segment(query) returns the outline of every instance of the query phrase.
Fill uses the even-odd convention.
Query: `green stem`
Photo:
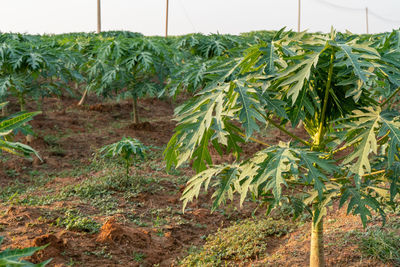
[[[326,112],[329,98],[329,94],[331,87],[332,78],[333,74],[333,65],[335,53],[332,47],[332,53],[331,53],[329,69],[328,73],[328,77],[326,85],[325,93],[323,102],[323,106],[320,121],[317,135],[313,145],[314,147],[319,148],[321,144],[323,137],[323,132],[325,124]]]
[[[308,142],[299,137],[288,131],[284,128],[278,124],[274,122],[274,121],[264,114],[263,114],[260,112],[259,112],[264,118],[266,120],[275,127],[289,136],[293,138],[303,144],[307,146],[311,146],[312,145]]]
[[[398,87],[390,96],[390,97],[385,100],[380,106],[380,107],[384,107],[399,91],[400,93],[400,87]]]
[[[138,124],[139,122],[138,108],[137,103],[137,96],[134,96],[133,99],[133,122],[134,124]]]
[[[278,124],[277,124],[272,120],[269,118],[267,118],[268,122],[272,124],[272,125],[280,130],[291,137],[298,141],[307,146],[308,146],[312,145],[308,142],[304,140],[299,137],[288,131],[284,128]]]
[[[130,161],[126,160],[126,179],[128,183],[129,177],[129,162]]]
[[[262,141],[252,137],[250,137],[249,140],[253,140],[251,141],[258,143],[267,147],[270,147],[270,145]],[[236,132],[243,137],[246,137],[246,135],[240,132]]]
[[[20,111],[25,111],[25,102],[24,98],[22,94],[19,94],[18,99],[19,97]]]
[[[8,113],[7,110],[8,112],[7,105],[6,105],[2,107],[2,116],[5,117],[9,114]]]

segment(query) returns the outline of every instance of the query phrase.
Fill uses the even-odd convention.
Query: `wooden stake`
[[[97,0],[97,33],[100,33],[101,31],[101,5],[100,1],[102,0]]]
[[[168,24],[169,20],[168,22],[169,18],[169,0],[166,0],[166,26],[165,33],[165,37],[168,37]]]

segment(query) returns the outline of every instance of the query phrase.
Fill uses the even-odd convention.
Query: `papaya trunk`
[[[312,223],[311,236],[310,260],[310,267],[324,267],[325,265],[324,256],[324,252],[323,231],[323,219],[322,219],[316,224]]]
[[[88,90],[86,89],[83,94],[81,99],[77,105],[79,106],[83,105],[86,100],[88,92]]]
[[[25,111],[26,109],[25,105],[25,101],[23,97],[24,96],[21,96],[19,97],[20,111]]]
[[[37,110],[42,110],[43,106],[44,98],[42,95],[39,99],[38,98],[36,102],[37,104]]]
[[[8,113],[7,106],[3,106],[2,109],[2,116],[5,117],[9,114]]]
[[[138,110],[137,101],[137,97],[134,97],[133,100],[133,123],[135,124],[139,123],[139,117]]]

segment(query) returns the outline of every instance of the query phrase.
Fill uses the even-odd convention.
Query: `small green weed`
[[[43,137],[44,142],[48,145],[51,146],[58,146],[59,144],[59,138],[53,135],[47,135]]]
[[[73,209],[70,209],[66,211],[64,216],[56,219],[56,225],[59,226],[64,227],[68,230],[74,230],[87,232],[91,233],[95,233],[99,231],[100,227],[100,224],[99,224],[90,218],[83,215],[78,211]]]
[[[134,252],[133,254],[133,258],[136,262],[141,263],[139,262],[143,262],[144,258],[145,260],[146,255],[138,252]]]
[[[102,247],[102,249],[97,251],[88,251],[84,252],[84,254],[89,255],[94,255],[101,258],[112,259],[112,256],[110,252],[107,252],[107,247]]]
[[[66,152],[61,146],[54,146],[50,147],[49,151],[51,155],[56,156],[62,157],[66,156],[67,153]]]

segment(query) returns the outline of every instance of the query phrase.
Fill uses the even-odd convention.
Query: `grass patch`
[[[218,230],[216,234],[208,236],[205,244],[201,250],[191,253],[181,262],[181,266],[227,266],[231,265],[236,266],[238,261],[244,263],[255,258],[260,255],[266,253],[268,246],[268,237],[275,236],[281,236],[293,231],[296,227],[295,223],[285,220],[276,220],[269,218],[255,221],[249,219],[227,228]]]
[[[398,232],[393,231],[389,231],[376,227],[372,227],[366,230],[368,231],[362,233],[358,233],[359,241],[359,245],[361,250],[363,254],[369,257],[380,260],[385,263],[391,263],[396,266],[400,266],[400,236]]]

